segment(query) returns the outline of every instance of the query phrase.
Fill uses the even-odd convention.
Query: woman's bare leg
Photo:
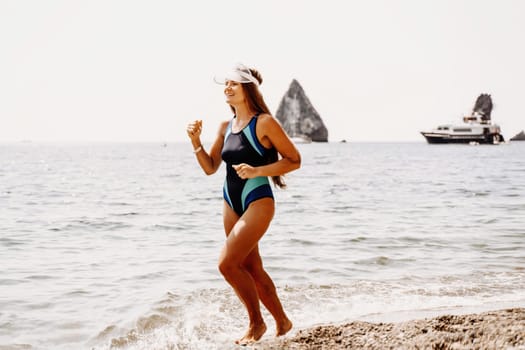
[[[284,311],[280,301],[277,295],[275,286],[269,275],[266,272],[263,267],[262,260],[259,253],[258,245],[253,249],[242,264],[251,275],[254,280],[257,290],[259,298],[274,318],[276,323],[276,336],[280,336],[286,334],[292,327],[292,322],[289,320]],[[223,214],[224,222],[224,227],[227,237],[240,217],[237,216],[237,215],[225,201]]]
[[[244,337],[237,341],[237,343],[244,344],[251,343],[260,339],[266,330],[266,326],[262,318],[256,284],[253,278],[243,265],[243,263],[250,252],[256,247],[258,242],[268,228],[274,212],[274,206],[273,199],[269,198],[263,198],[251,203],[247,210],[236,222],[227,237],[226,242],[219,259],[219,269],[227,281],[233,288],[245,306],[247,310],[250,321],[250,326]],[[225,215],[229,214],[225,208]],[[228,219],[225,217],[225,224]]]
[[[250,253],[243,264],[246,269],[251,275],[254,280],[260,300],[265,306],[275,319],[276,325],[276,336],[280,336],[285,334],[294,326],[285,313],[277,294],[275,286],[271,278],[263,267],[262,260],[259,253],[258,246],[256,246]]]

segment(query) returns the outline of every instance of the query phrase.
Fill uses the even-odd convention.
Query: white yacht
[[[462,124],[451,124],[441,125],[430,131],[424,131],[420,133],[426,138],[427,142],[432,144],[455,143],[486,144],[498,144],[505,141],[499,125],[491,123],[490,114],[492,107],[492,101],[490,95],[486,94],[481,94],[478,98],[472,113],[470,116],[464,116]]]

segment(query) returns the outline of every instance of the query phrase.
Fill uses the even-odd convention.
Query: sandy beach
[[[290,336],[281,340],[260,342],[253,348],[258,350],[269,349],[295,349],[299,350],[314,349],[436,349],[444,350],[473,349],[502,349],[525,350],[525,308],[514,308],[473,314],[457,315],[444,315],[436,317],[396,323],[376,323],[356,321],[341,325],[322,325],[307,329],[297,331]]]

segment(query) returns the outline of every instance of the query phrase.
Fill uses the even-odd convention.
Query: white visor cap
[[[253,83],[257,86],[259,86],[259,82],[252,74],[249,68],[242,64],[238,62],[231,70],[225,74],[221,76],[215,76],[214,81],[219,84],[224,84],[228,81],[234,81],[240,83]]]

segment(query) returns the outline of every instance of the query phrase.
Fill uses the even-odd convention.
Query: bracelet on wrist
[[[201,151],[202,149],[202,145],[193,150],[194,155],[195,154]]]

